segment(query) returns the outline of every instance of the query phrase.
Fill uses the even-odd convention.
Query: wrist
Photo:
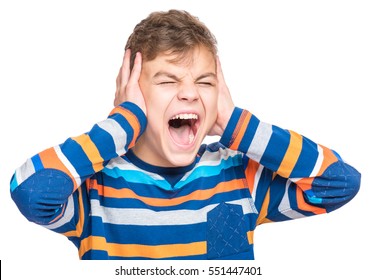
[[[234,111],[236,107],[234,106],[230,108],[225,112],[221,113],[221,118],[219,126],[220,126],[222,132],[221,136],[222,136],[226,129],[229,123]]]
[[[235,107],[232,112],[229,118],[221,136],[220,142],[227,147],[230,147],[233,143],[238,133],[237,128],[242,125],[243,120],[242,116],[243,116],[245,111],[241,108]]]

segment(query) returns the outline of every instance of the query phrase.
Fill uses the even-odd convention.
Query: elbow
[[[320,204],[326,208],[327,212],[330,212],[339,208],[351,201],[357,194],[359,192],[361,183],[361,174],[353,167],[341,161],[339,161],[331,165],[321,176],[317,178],[313,181],[312,190],[314,197],[320,201]]]
[[[337,162],[334,166],[333,164],[333,169],[336,170],[338,175],[334,177],[334,181],[335,183],[337,177],[338,179],[338,184],[342,185],[343,196],[347,198],[348,202],[349,201],[356,196],[360,189],[361,181],[361,174],[353,167],[343,162]]]
[[[44,170],[34,174],[19,185],[14,185],[14,177],[11,181],[11,197],[15,203],[22,215],[26,217],[26,219],[32,222],[43,225],[47,225],[57,217],[61,212],[73,188],[73,184],[71,180],[67,180],[66,175],[62,176],[61,171],[53,170]]]
[[[327,209],[328,213],[339,208],[351,201],[357,194],[359,192],[361,183],[361,174],[356,170],[352,167],[350,168],[354,170],[346,176],[346,178],[343,183],[343,196],[339,196],[338,200],[338,203],[333,203],[333,205],[328,205]],[[336,201],[335,198],[334,201]]]
[[[359,192],[361,184],[361,175],[358,171],[351,167],[354,171],[351,176],[348,176],[347,184],[350,191],[349,190],[351,199],[352,198],[355,197],[358,192]]]

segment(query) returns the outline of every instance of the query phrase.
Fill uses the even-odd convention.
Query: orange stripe
[[[74,189],[78,188],[77,187],[76,181],[75,179],[70,172],[62,162],[56,153],[55,149],[52,147],[39,153],[39,156],[43,164],[44,168],[50,168],[59,170],[65,173],[71,178],[74,185]]]
[[[112,110],[111,115],[116,113],[120,114],[126,118],[126,119],[134,130],[133,137],[133,138],[130,144],[129,143],[129,148],[133,147],[136,141],[136,140],[140,133],[141,128],[137,117],[130,111],[122,107],[116,107]]]
[[[79,205],[79,219],[76,225],[76,230],[70,231],[63,234],[67,237],[80,237],[83,231],[84,219],[85,219],[84,214],[84,207],[82,197],[82,190],[83,189],[79,188],[75,191],[78,191]]]
[[[329,149],[323,146],[321,146],[323,150],[323,161],[321,166],[320,169],[316,175],[316,177],[321,175],[322,175],[328,167],[329,166],[335,162],[339,161],[338,160],[334,153]],[[296,184],[304,191],[305,191],[312,188],[312,183],[315,178],[315,177],[311,177],[307,178],[303,178],[297,181]]]
[[[245,174],[248,186],[249,189],[251,194],[252,194],[254,187],[254,179],[260,164],[250,159],[247,165],[247,167],[245,171]]]
[[[52,224],[58,220],[62,217],[65,211],[66,205],[67,204],[64,204],[60,214],[53,219],[53,220],[48,223],[51,224]]]
[[[109,256],[128,257],[141,257],[152,258],[156,259],[173,257],[182,256],[187,256],[194,255],[205,254],[207,250],[207,246],[205,241],[183,244],[153,245],[126,244],[108,243],[104,237],[91,236],[82,240],[80,246],[79,251],[80,259],[87,252],[90,250],[100,250],[108,252]]]
[[[296,196],[298,208],[305,211],[309,211],[317,215],[317,214],[321,214],[326,213],[326,210],[322,208],[311,205],[307,203],[306,202],[304,198],[303,193],[298,187],[297,189]]]
[[[248,126],[251,116],[251,115],[248,111],[244,117],[244,120],[241,120],[241,124],[240,128],[235,128],[240,130],[236,133],[236,137],[231,145],[230,149],[237,150],[238,150],[238,148]]]
[[[320,146],[323,150],[323,157],[324,159],[321,167],[317,175],[318,176],[322,175],[326,169],[327,169],[329,165],[333,164],[333,163],[338,161],[338,159],[333,152],[329,149],[321,145]]]
[[[254,231],[247,231],[247,236],[249,244],[253,244],[253,241]]]
[[[87,134],[83,134],[81,135],[76,137],[72,137],[72,139],[78,143],[88,157],[92,164],[94,170],[97,172],[103,169],[103,161],[104,161],[95,145]]]
[[[152,198],[140,196],[135,193],[131,190],[126,188],[121,189],[117,189],[110,187],[99,185],[92,186],[97,190],[99,194],[106,197],[119,198],[132,198],[137,199],[143,202],[148,205],[153,206],[175,206],[191,200],[206,200],[210,198],[214,195],[218,193],[222,193],[245,188],[246,186],[242,179],[236,179],[234,180],[220,183],[215,187],[211,189],[203,190],[197,190],[186,196],[178,197],[170,199],[156,198]]]
[[[302,149],[302,136],[292,131],[290,131],[290,142],[286,152],[277,172],[279,174],[286,178],[289,177],[298,159]]]
[[[268,208],[270,201],[270,188],[269,188],[266,194],[260,211],[259,214],[256,224],[259,225],[263,223],[271,222],[266,217],[268,213]]]
[[[311,178],[303,178],[297,181],[296,184],[298,187],[304,191],[308,190],[312,188],[312,183],[315,178],[313,177],[309,177]]]

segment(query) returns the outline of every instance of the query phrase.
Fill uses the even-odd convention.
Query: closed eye
[[[174,81],[162,81],[164,82],[159,82],[158,85],[165,85],[177,83]]]
[[[214,84],[210,82],[198,82],[197,84],[204,86],[214,86]]]

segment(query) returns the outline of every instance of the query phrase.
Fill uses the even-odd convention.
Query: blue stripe
[[[258,211],[260,211],[264,202],[265,197],[273,177],[273,172],[270,170],[266,168],[265,167],[262,171],[258,184],[255,186],[256,190],[255,201],[255,205]]]
[[[129,102],[125,102],[119,105],[126,109],[132,112],[136,117],[141,127],[140,135],[143,133],[146,127],[147,123],[147,119],[145,114],[140,107],[133,103]]]
[[[111,135],[111,134],[101,128],[96,124],[92,129],[90,132],[90,137],[92,141],[98,150],[100,154],[103,159],[109,159],[116,158],[117,156],[115,144]]]
[[[251,143],[253,139],[258,126],[260,122],[254,115],[252,115],[249,123],[246,129],[238,148],[239,150],[244,152],[245,153],[247,152]]]
[[[14,174],[11,179],[10,184],[10,189],[12,193],[18,186],[18,184],[15,174]]]
[[[192,173],[184,180],[179,181],[174,187],[173,190],[179,189],[185,186],[193,181],[200,180],[203,178],[213,177],[218,175],[224,170],[231,168],[231,167],[242,166],[242,154],[238,154],[233,157],[229,157],[228,159],[222,159],[218,165],[212,166],[202,166],[196,167]],[[165,179],[157,180],[153,179],[150,175],[146,174],[142,171],[134,170],[123,170],[117,167],[113,168],[104,168],[103,173],[109,176],[117,179],[120,178],[124,178],[130,183],[142,184],[149,185],[158,186],[158,187],[168,191],[172,190],[171,185]],[[115,179],[114,182],[118,182]]]
[[[194,242],[202,241],[206,239],[206,223],[202,223],[190,225],[176,225],[154,226],[119,225],[104,223],[97,217],[93,217],[93,224],[103,224],[103,229],[93,227],[93,236],[103,236],[103,230],[106,234],[106,241],[111,243],[128,244],[156,245],[167,244],[189,243]],[[118,234],[120,232],[123,234]]]
[[[307,176],[314,168],[316,163],[316,161],[311,159],[317,159],[319,154],[317,150],[317,144],[316,144],[308,139],[307,138],[303,138],[303,140],[302,149],[296,164],[293,169],[293,170],[290,175],[291,178],[298,178]]]
[[[140,257],[126,257],[108,256],[108,253],[104,251],[96,250],[90,250],[83,255],[82,260],[92,260],[90,259],[99,260],[147,260],[151,260],[150,258]],[[205,260],[207,259],[206,254],[201,255],[188,256],[178,257],[166,258],[163,260]]]
[[[88,175],[96,173],[95,172],[93,168],[92,163],[82,148],[77,142],[70,138],[64,142],[61,146],[61,150],[70,162],[75,168],[81,178]]]
[[[98,184],[103,185],[105,180],[107,186],[117,189],[121,189],[125,187],[131,188],[137,195],[158,198],[174,197],[187,195],[195,191],[213,188],[220,182],[224,181],[228,181],[239,178],[244,178],[244,172],[242,164],[235,167],[230,164],[230,162],[223,162],[222,169],[215,169],[215,167],[203,167],[198,173],[194,172],[184,181],[177,183],[181,186],[172,190],[169,188],[162,188],[163,184],[167,186],[168,182],[164,180],[154,180],[150,176],[139,171],[123,170],[117,168],[111,169],[104,168],[103,173],[103,177],[97,177]],[[210,177],[205,177],[210,175]]]
[[[322,202],[322,198],[318,197],[316,197],[312,189],[310,189],[305,191],[306,197],[307,197],[309,202],[313,204],[321,204]]]
[[[250,198],[249,189],[241,189],[239,190],[235,190],[230,192],[218,193],[213,196],[207,200],[190,200],[186,202],[176,205],[168,206],[153,206],[145,203],[138,199],[128,198],[115,198],[105,197],[105,200],[100,196],[96,190],[91,190],[90,195],[92,199],[96,199],[100,201],[101,206],[106,207],[124,209],[130,208],[147,209],[155,211],[163,211],[182,210],[180,209],[189,210],[198,210],[212,204],[216,204],[225,201],[229,201],[236,200],[244,198]]]
[[[44,168],[44,167],[39,155],[38,154],[34,156],[31,159],[32,162],[35,170],[35,172],[40,170]]]
[[[84,255],[82,259],[84,260],[87,259],[98,259],[121,260],[150,260],[150,258],[140,257],[126,257],[108,256],[107,252],[96,250],[91,250]],[[253,245],[252,243],[249,247],[248,251],[243,252],[236,254],[234,254],[220,258],[214,260],[254,260],[254,252]],[[170,258],[165,258],[162,260],[208,260],[206,253],[201,255],[187,256],[172,257]]]
[[[118,113],[108,117],[111,119],[115,120],[123,129],[126,133],[127,134],[127,138],[126,143],[131,143],[132,140],[134,135],[134,129],[130,124],[126,118],[122,115]]]
[[[280,186],[285,186],[287,182],[287,179],[277,175],[272,182],[270,186],[270,199],[268,207],[268,215],[270,214],[269,213],[273,215],[276,210],[280,204],[281,201],[285,193],[285,188]]]
[[[221,159],[221,160],[218,165],[211,166],[207,165],[196,167],[190,175],[186,179],[181,181],[177,183],[175,187],[178,188],[182,187],[186,184],[201,178],[213,177],[220,174],[222,171],[228,169],[232,167],[242,166],[242,154],[236,154],[235,156],[227,158],[228,159]]]
[[[107,168],[103,169],[103,173],[113,178],[117,179],[121,178],[125,178],[128,183],[137,184],[152,185],[156,185],[161,188],[167,190],[171,189],[171,187],[169,183],[163,179],[159,180],[156,180],[141,171],[133,170],[123,170],[117,167],[113,167],[115,168]],[[114,182],[118,182],[115,179]]]
[[[231,143],[233,139],[232,139],[234,131],[238,123],[240,118],[243,111],[243,110],[237,107],[236,106],[233,112],[222,136],[220,140],[220,144],[221,143],[227,147],[228,147],[233,143]]]
[[[283,159],[290,142],[290,137],[285,136],[289,136],[289,132],[274,126],[271,127],[273,132],[268,144],[262,157],[261,158],[260,163],[265,166],[267,166],[274,171],[278,170],[279,166]]]

